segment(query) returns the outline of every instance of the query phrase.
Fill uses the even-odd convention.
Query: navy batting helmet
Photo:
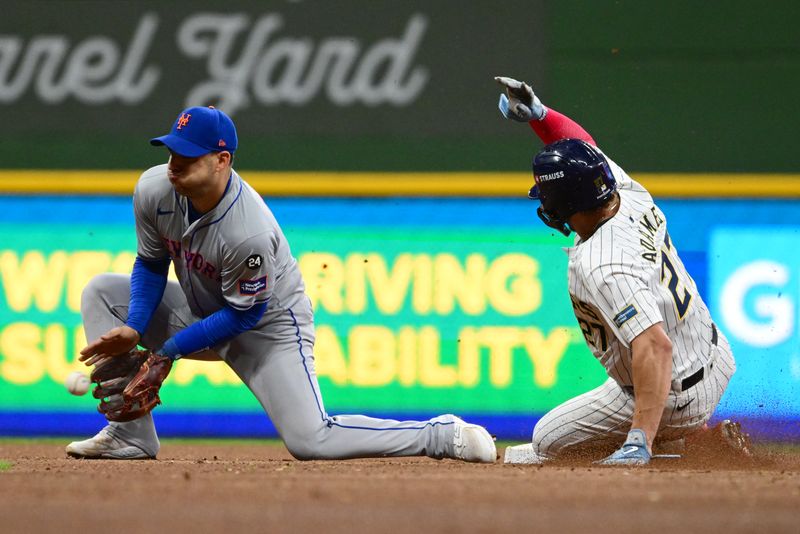
[[[565,235],[569,235],[571,230],[567,224],[568,218],[578,212],[594,209],[601,206],[609,200],[616,189],[616,182],[605,158],[595,147],[579,139],[563,139],[545,146],[533,159],[533,169],[535,184],[529,193],[529,198],[541,200],[541,205],[536,212],[545,224],[558,230]]]

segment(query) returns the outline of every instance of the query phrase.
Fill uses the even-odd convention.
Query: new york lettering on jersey
[[[136,226],[139,239],[139,254],[145,257],[162,258],[168,256],[174,261],[176,275],[181,285],[191,297],[189,303],[193,310],[204,317],[227,303],[238,308],[248,308],[252,303],[266,301],[272,292],[266,281],[275,278],[275,268],[290,268],[293,263],[290,254],[269,237],[280,232],[276,224],[271,224],[270,214],[265,204],[241,179],[234,170],[231,175],[229,184],[218,205],[194,221],[190,221],[187,198],[175,194],[166,177],[167,165],[161,165],[146,171],[140,180],[135,197],[135,209],[151,215]],[[268,253],[271,246],[284,260],[269,261],[275,254]]]

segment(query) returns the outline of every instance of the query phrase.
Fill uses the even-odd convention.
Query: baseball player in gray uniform
[[[234,124],[222,111],[209,107],[192,107],[181,112],[169,134],[151,140],[152,145],[165,145],[170,151],[169,163],[144,171],[134,191],[134,207],[138,245],[137,258],[131,275],[104,274],[92,279],[83,292],[81,310],[88,344],[80,356],[88,364],[107,361],[140,345],[168,358],[223,359],[251,390],[273,422],[290,453],[298,459],[331,459],[418,455],[490,463],[496,460],[495,442],[485,429],[448,414],[426,421],[395,421],[356,415],[329,416],[325,410],[315,372],[313,350],[315,334],[312,310],[299,269],[282,231],[263,199],[231,167],[238,142]],[[154,458],[160,448],[151,412],[129,422],[111,422],[91,439],[70,443],[65,450],[72,457],[125,459]],[[166,281],[169,263],[173,262],[179,283]],[[130,374],[114,380],[131,380]]]
[[[589,349],[605,368],[609,378],[601,386],[560,405],[542,417],[533,430],[532,443],[506,449],[505,463],[539,463],[587,446],[610,444],[621,447],[599,463],[606,465],[641,465],[650,462],[654,440],[674,442],[704,427],[714,411],[736,367],[726,337],[714,323],[667,230],[667,219],[647,191],[598,148],[589,134],[569,118],[543,105],[526,83],[500,76],[497,80],[506,90],[499,104],[504,117],[528,123],[546,145],[533,160],[535,184],[528,196],[541,202],[537,214],[549,226],[566,235],[576,232],[574,246],[568,249],[568,287],[574,313]],[[736,434],[740,430],[734,423],[726,422],[724,432]]]

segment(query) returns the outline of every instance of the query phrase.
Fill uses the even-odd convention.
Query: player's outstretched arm
[[[568,117],[554,110],[543,105],[532,89],[527,83],[508,77],[499,76],[494,79],[505,88],[506,93],[500,95],[499,108],[505,118],[521,122],[527,122],[534,131],[545,144],[549,144],[558,140],[568,138],[580,139],[596,146],[594,139],[578,124]]]

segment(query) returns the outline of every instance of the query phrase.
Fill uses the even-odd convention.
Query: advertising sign
[[[712,234],[709,254],[711,258],[710,283],[712,311],[727,335],[737,360],[737,371],[730,384],[738,394],[727,396],[720,410],[746,414],[752,417],[794,419],[800,417],[800,296],[800,226],[727,226],[716,229]]]
[[[414,414],[451,413],[530,418],[602,382],[604,371],[588,352],[575,322],[566,290],[566,256],[561,249],[569,241],[534,223],[524,201],[365,201],[282,200],[280,208],[286,234],[301,268],[315,310],[316,332],[315,359],[323,396],[329,413]],[[82,222],[65,220],[57,224],[0,222],[0,411],[19,413],[56,411],[90,415],[96,410],[94,398],[69,396],[61,382],[72,370],[87,370],[76,359],[85,342],[80,315],[80,293],[91,277],[102,272],[130,272],[135,252],[135,238],[128,205],[108,222],[95,221],[129,199],[53,201],[49,214],[76,209]],[[163,388],[159,418],[174,413],[261,414],[261,407],[226,364],[180,360]],[[497,224],[471,217],[470,206]],[[500,204],[506,205],[506,217],[497,217]]]
[[[331,414],[353,412],[407,418],[452,412],[482,422],[503,438],[526,439],[536,419],[555,405],[601,384],[606,374],[586,348],[572,312],[566,290],[566,256],[561,249],[570,241],[540,224],[526,199],[282,199],[268,199],[298,259],[315,312],[317,370],[327,409]],[[61,382],[72,370],[86,370],[75,358],[85,342],[80,317],[80,292],[91,277],[102,272],[130,272],[136,246],[129,198],[4,198],[0,199],[0,433],[72,433],[95,431],[102,423],[92,398],[69,396]],[[671,233],[719,327],[732,344],[738,368],[716,416],[775,422],[767,436],[795,428],[800,412],[799,272],[800,228],[790,224],[798,208],[790,201],[662,201]],[[183,360],[174,365],[155,415],[163,435],[275,435],[257,401],[225,364]],[[752,226],[735,225],[746,213]]]
[[[315,309],[317,328],[316,361],[330,409],[489,412],[545,410],[550,404],[582,391],[584,386],[572,379],[583,374],[592,375],[593,361],[587,366],[563,365],[583,351],[583,338],[576,332],[565,291],[562,241],[540,233],[529,235],[509,230],[462,233],[451,229],[417,230],[411,242],[407,230],[339,228],[333,229],[297,228],[294,247]],[[85,346],[80,317],[80,294],[91,277],[102,272],[130,272],[136,250],[131,226],[95,228],[63,224],[55,241],[48,227],[3,225],[4,246],[0,258],[3,303],[0,336],[0,378],[9,385],[2,402],[6,408],[60,408],[67,399],[60,384],[71,371],[84,367],[76,361],[76,351]],[[241,389],[239,380],[226,366],[186,360],[179,362],[169,380],[183,391],[172,396],[164,409],[212,410],[252,408],[249,393],[213,392],[216,387]]]

